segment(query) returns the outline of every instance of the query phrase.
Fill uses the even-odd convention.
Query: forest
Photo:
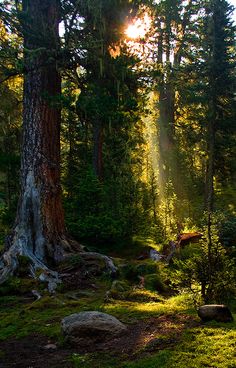
[[[236,27],[234,6],[228,0],[0,0],[0,354],[0,368],[112,368],[203,368],[236,368],[236,80]]]

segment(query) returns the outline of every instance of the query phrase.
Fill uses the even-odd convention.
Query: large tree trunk
[[[21,174],[21,191],[15,225],[8,239],[5,251],[0,261],[0,283],[4,282],[17,268],[20,255],[27,256],[31,262],[31,272],[35,276],[35,269],[41,269],[39,279],[48,282],[49,291],[53,291],[60,280],[56,272],[52,271],[47,267],[51,267],[64,258],[65,254],[75,246],[77,251],[82,251],[81,247],[66,238],[64,219],[61,198],[60,173],[60,105],[61,81],[57,66],[57,57],[59,49],[59,39],[58,30],[60,11],[60,0],[23,0],[23,11],[20,18],[24,35],[25,63],[23,117],[23,132]],[[104,260],[107,269],[112,273],[116,273],[116,268],[110,258],[99,254],[82,252],[81,256],[87,259],[91,257]]]
[[[66,244],[64,218],[61,200],[60,173],[60,107],[59,98],[61,90],[61,82],[56,63],[56,57],[59,47],[58,25],[59,25],[60,4],[58,0],[23,0],[22,23],[24,38],[26,72],[24,79],[23,126],[23,134],[21,172],[21,192],[14,229],[8,239],[7,249],[3,257],[3,263],[10,265],[8,270],[13,271],[17,264],[17,255],[27,255],[37,267],[43,267],[43,264],[51,265],[63,257],[63,249]],[[3,274],[7,273],[6,269]]]
[[[175,114],[174,116],[175,98],[175,93],[174,86],[171,80],[172,78],[172,68],[170,64],[170,36],[167,31],[160,30],[160,33],[158,41],[158,63],[162,66],[163,72],[160,79],[159,84],[159,114],[160,112],[159,121],[159,134],[160,164],[159,169],[160,183],[160,187],[164,194],[167,183],[171,178],[171,169],[173,164],[174,136]],[[166,54],[167,64],[166,66],[163,60],[164,53]]]
[[[209,31],[211,32],[210,49],[209,56],[208,69],[210,65],[209,73],[208,77],[209,81],[210,91],[209,89],[210,98],[208,106],[207,136],[207,155],[206,170],[205,193],[205,208],[208,213],[208,217],[212,213],[214,205],[214,185],[215,163],[215,141],[217,125],[217,91],[219,90],[218,86],[219,82],[216,80],[219,78],[217,68],[217,43],[215,31],[216,24],[215,23],[215,11],[214,11]]]

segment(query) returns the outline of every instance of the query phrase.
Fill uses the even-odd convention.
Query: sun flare
[[[146,14],[143,18],[139,18],[134,21],[133,23],[128,26],[125,32],[126,36],[131,39],[133,39],[144,38],[149,30],[151,25],[151,21],[150,17]]]

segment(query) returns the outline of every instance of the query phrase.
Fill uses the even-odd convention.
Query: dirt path
[[[50,341],[47,337],[36,334],[26,337],[20,340],[14,339],[8,340],[0,343],[0,348],[1,352],[0,359],[0,368],[70,368],[74,367],[70,358],[73,353],[112,352],[118,356],[127,355],[132,359],[136,359],[141,356],[159,350],[174,346],[180,341],[182,332],[186,329],[200,324],[192,316],[180,315],[174,316],[162,316],[158,318],[153,318],[128,326],[128,331],[125,336],[110,340],[105,342],[97,341],[87,344],[82,344],[78,347],[60,346],[54,341]]]

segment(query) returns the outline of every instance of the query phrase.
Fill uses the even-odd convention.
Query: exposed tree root
[[[8,250],[4,252],[0,261],[0,284],[4,283],[11,276],[15,274],[19,266],[19,256],[24,256],[28,258],[30,266],[29,271],[32,277],[37,278],[42,281],[47,283],[49,292],[54,292],[57,286],[61,281],[57,272],[50,269],[39,259],[27,249],[23,247],[23,248],[19,249],[16,245],[12,245]]]
[[[115,276],[117,273],[117,268],[114,264],[111,258],[105,255],[99,253],[93,252],[83,252],[79,254],[85,261],[90,261],[95,260],[102,261],[105,263],[106,269],[112,276]]]
[[[33,278],[38,279],[43,282],[47,283],[47,288],[50,293],[54,293],[57,287],[61,282],[60,276],[58,272],[50,269],[44,262],[37,257],[26,247],[21,244],[19,247],[19,242],[14,244],[7,250],[3,254],[0,260],[0,284],[4,283],[8,278],[16,273],[19,266],[19,256],[24,256],[28,258],[30,266],[29,269],[30,274]],[[108,256],[93,252],[85,252],[82,246],[77,243],[73,241],[70,247],[67,243],[66,250],[64,253],[64,257],[60,260],[66,259],[70,256],[77,254],[86,262],[96,261],[103,261],[106,267],[106,271],[110,273],[110,275],[115,276],[117,273],[117,269],[112,260]]]

